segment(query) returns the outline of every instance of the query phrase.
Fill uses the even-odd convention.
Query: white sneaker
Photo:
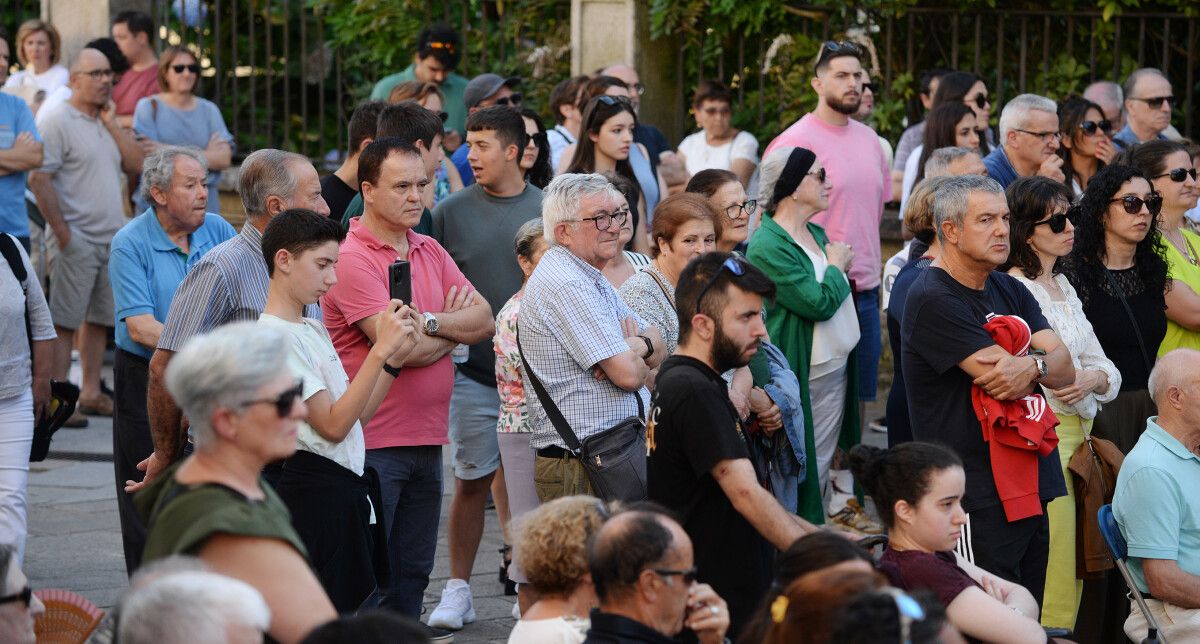
[[[519,603],[514,603],[514,604],[511,610],[511,615],[514,620],[520,620],[521,614]]]
[[[452,579],[447,582],[438,606],[432,611],[428,620],[428,625],[432,627],[454,630],[461,630],[465,624],[475,621],[476,615],[472,603],[473,598],[469,584],[462,580]]]

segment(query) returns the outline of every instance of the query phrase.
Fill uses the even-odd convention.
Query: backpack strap
[[[15,238],[5,233],[0,233],[0,251],[20,285],[24,296],[24,315],[26,335],[29,346],[32,365],[33,345],[28,299],[28,282],[29,276]]]

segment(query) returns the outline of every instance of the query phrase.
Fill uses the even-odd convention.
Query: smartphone
[[[389,266],[389,290],[391,299],[399,300],[405,304],[411,304],[411,267],[408,261],[398,259],[394,263]]]

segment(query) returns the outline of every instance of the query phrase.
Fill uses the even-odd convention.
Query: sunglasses
[[[1170,177],[1171,181],[1178,183],[1184,182],[1189,175],[1195,181],[1197,178],[1198,174],[1196,169],[1175,168],[1166,173],[1155,176],[1151,179],[1155,179],[1163,177]]]
[[[613,96],[604,94],[596,97],[599,102],[611,107],[614,106],[621,105],[630,106],[631,104],[628,98],[621,96]]]
[[[1085,134],[1090,136],[1095,134],[1097,130],[1099,130],[1106,134],[1110,134],[1112,130],[1112,125],[1110,121],[1106,119],[1098,122],[1089,120],[1086,120],[1080,123],[1079,128]]]
[[[735,204],[725,208],[725,213],[729,219],[733,219],[736,220],[739,216],[739,212],[743,212],[748,216],[752,216],[757,209],[757,200],[750,199],[740,204]]]
[[[695,582],[697,578],[697,568],[693,567],[685,570],[671,569],[650,569],[656,574],[663,577],[681,576],[685,586],[689,586]]]
[[[724,261],[721,266],[709,279],[704,286],[699,292],[695,300],[694,313],[701,313],[701,303],[703,298],[725,269],[734,275],[740,277],[744,275],[746,270],[745,260],[738,256],[731,256]]]
[[[1135,100],[1144,102],[1152,109],[1160,109],[1165,101],[1174,105],[1175,101],[1175,96],[1161,96],[1157,97],[1145,98],[1130,97],[1130,100]]]
[[[530,142],[540,147],[548,144],[548,136],[546,132],[538,132],[531,134],[527,134],[527,137]]]
[[[1066,224],[1068,221],[1074,226],[1076,222],[1076,215],[1074,211],[1066,211],[1068,212],[1054,214],[1041,221],[1034,222],[1033,227],[1048,224],[1051,231],[1056,234],[1061,233],[1065,230]]]
[[[514,93],[509,96],[496,99],[495,104],[505,106],[520,106],[523,98],[521,93]]]
[[[275,410],[279,418],[286,418],[291,412],[297,399],[303,395],[303,380],[299,380],[295,386],[280,393],[276,398],[266,399],[258,399],[247,401],[241,404],[243,407],[257,404],[271,404],[275,406]]]
[[[976,95],[973,99],[965,99],[963,103],[974,103],[975,106],[980,109],[985,109],[991,104],[987,96],[981,93]]]
[[[1134,195],[1127,195],[1120,198],[1110,200],[1109,203],[1121,203],[1125,212],[1131,215],[1139,215],[1144,205],[1151,216],[1157,216],[1161,210],[1163,199],[1161,195],[1157,193],[1152,193],[1149,197],[1143,200],[1141,197]]]
[[[30,607],[33,593],[31,588],[27,585],[18,593],[11,595],[0,597],[0,605],[21,601],[27,608]]]
[[[189,71],[194,74],[199,74],[201,68],[199,64],[177,64],[170,67],[176,74],[181,74],[185,71]]]

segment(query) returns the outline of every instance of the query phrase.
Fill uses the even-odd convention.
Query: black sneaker
[[[421,626],[427,634],[428,640],[431,644],[452,644],[454,641],[454,634],[450,631],[430,626],[421,622]]]

